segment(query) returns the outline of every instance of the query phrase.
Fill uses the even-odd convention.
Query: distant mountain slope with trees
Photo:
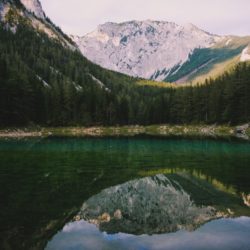
[[[9,20],[18,20],[14,31],[5,23],[0,24],[0,127],[15,126],[26,126],[34,124],[45,126],[67,126],[82,125],[87,126],[94,125],[155,124],[168,123],[172,124],[195,123],[225,123],[236,124],[250,121],[250,65],[246,63],[240,63],[231,70],[216,79],[206,80],[205,84],[193,86],[160,88],[152,86],[140,86],[136,83],[138,79],[103,69],[87,60],[78,50],[74,50],[59,41],[50,37],[42,31],[35,29],[22,17],[15,17],[16,13],[9,12]]]

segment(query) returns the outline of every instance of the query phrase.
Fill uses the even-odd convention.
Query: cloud
[[[108,235],[99,231],[97,227],[88,223],[83,221],[70,223],[65,226],[64,229],[56,234],[46,247],[47,250],[58,249],[62,250],[71,249],[142,249],[147,249],[164,250],[169,249],[174,250],[191,249],[195,250],[204,249],[208,250],[213,249],[249,249],[248,247],[250,243],[249,235],[250,225],[250,217],[240,217],[233,219],[221,219],[212,221],[202,226],[195,231],[190,232],[184,231],[179,231],[175,233],[168,233],[149,236],[150,235],[143,235],[139,236],[120,233],[121,234]]]
[[[78,0],[40,0],[43,6],[45,11],[50,18],[66,32],[81,35],[89,32],[95,29],[97,25],[108,21],[119,22],[131,20],[144,20],[148,19],[172,21],[181,24],[190,22],[210,32],[220,34],[232,34],[245,35],[250,34],[250,14],[250,1],[248,0],[187,0],[130,0]]]

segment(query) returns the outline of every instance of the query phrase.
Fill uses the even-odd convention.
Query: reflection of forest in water
[[[1,184],[0,197],[2,201],[1,210],[1,229],[3,241],[15,248],[23,245],[24,249],[32,245],[39,247],[44,245],[49,238],[68,221],[72,219],[80,208],[83,202],[107,188],[140,178],[160,174],[170,175],[180,184],[197,206],[203,205],[208,206],[216,204],[223,209],[229,208],[236,214],[244,214],[245,207],[240,193],[250,194],[250,143],[206,140],[202,141],[196,140],[175,140],[145,139],[141,138],[133,139],[51,139],[38,141],[26,140],[17,141],[13,140],[0,142],[0,180]],[[195,192],[191,190],[197,187],[194,181],[207,183],[204,187],[199,186],[202,192]],[[217,191],[208,196],[206,191],[207,185]]]

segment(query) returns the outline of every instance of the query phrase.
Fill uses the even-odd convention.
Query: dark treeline
[[[15,34],[1,26],[0,31],[0,126],[25,126],[35,124],[46,126],[91,125],[155,124],[166,123],[180,124],[187,123],[225,123],[236,124],[250,121],[250,65],[245,63],[238,64],[235,69],[214,80],[207,80],[205,84],[193,87],[163,88],[144,86],[138,86],[135,79],[121,74],[109,71],[91,63],[78,52],[64,48],[59,42],[48,38],[45,34],[37,32],[26,24],[20,24]]]

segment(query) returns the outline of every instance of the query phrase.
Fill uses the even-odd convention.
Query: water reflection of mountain
[[[82,202],[99,193],[104,189],[138,178],[159,174],[167,174],[169,179],[177,181],[190,196],[197,206],[211,206],[218,205],[225,209],[230,208],[236,215],[247,214],[240,194],[245,193],[245,199],[247,204],[250,187],[250,143],[203,140],[167,140],[138,138],[130,139],[75,139],[49,138],[39,141],[31,139],[0,141],[0,181],[1,185],[0,196],[1,200],[0,241],[10,249],[43,249],[48,239],[73,218],[81,206]],[[202,179],[202,184],[191,184],[197,180]],[[210,185],[207,192],[206,182]],[[179,174],[185,171],[189,174]],[[198,188],[204,190],[198,192]]]
[[[150,234],[170,232],[174,232],[180,229],[193,230],[208,221],[222,217],[226,217],[241,213],[246,214],[250,211],[245,207],[241,199],[234,195],[216,190],[213,186],[206,182],[186,174],[180,173],[181,174],[163,175],[158,175],[130,181],[123,184],[106,189],[86,201],[83,205],[80,212],[75,218],[78,220],[83,219],[97,225],[101,231],[105,231],[109,233],[116,233],[121,232],[133,234]]]

